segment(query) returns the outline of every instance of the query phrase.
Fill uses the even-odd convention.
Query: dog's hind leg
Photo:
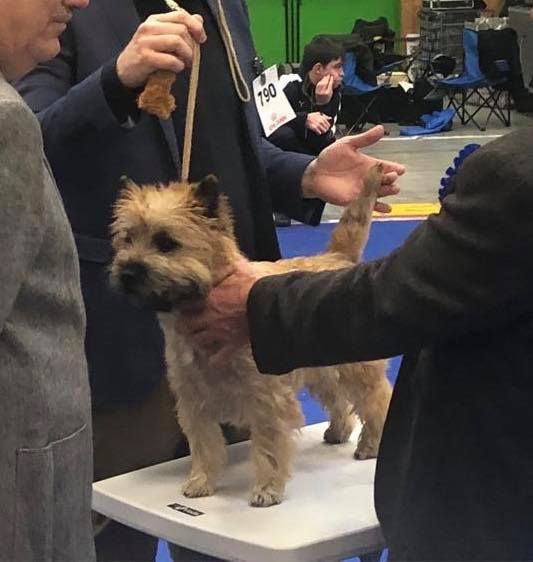
[[[314,369],[305,373],[305,383],[307,388],[312,395],[319,400],[330,416],[330,424],[324,434],[324,441],[329,444],[337,444],[344,443],[348,441],[356,424],[357,418],[353,411],[353,406],[342,390],[339,384],[339,373],[331,367],[327,369]]]
[[[180,424],[189,441],[192,464],[190,475],[182,490],[184,495],[188,497],[200,497],[209,496],[214,493],[217,479],[226,461],[226,450],[224,437],[220,425],[215,421],[205,415],[200,411],[192,412],[180,401],[178,408]]]
[[[343,366],[339,367],[340,376],[340,384],[343,389],[343,394],[350,399],[357,414],[362,421],[363,425],[354,457],[361,460],[377,457],[379,446],[392,392],[392,388],[386,377],[386,361],[376,361]]]

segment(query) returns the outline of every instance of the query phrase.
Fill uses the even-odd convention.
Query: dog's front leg
[[[180,424],[188,439],[191,452],[192,465],[190,475],[182,490],[184,495],[188,497],[201,497],[213,495],[216,485],[216,481],[226,461],[226,449],[224,437],[220,426],[217,422],[206,416],[201,410],[190,408],[184,404],[185,400],[180,400],[178,407],[178,416]]]
[[[286,483],[289,477],[295,447],[293,434],[294,430],[286,425],[283,420],[275,419],[268,419],[263,424],[259,421],[253,424],[251,430],[252,458],[255,474],[255,483],[251,492],[250,505],[257,507],[266,507],[281,503],[283,499]]]

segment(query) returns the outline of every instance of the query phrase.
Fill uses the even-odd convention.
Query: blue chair
[[[471,122],[481,131],[485,131],[490,119],[494,115],[508,128],[511,124],[510,101],[510,92],[507,86],[510,74],[510,67],[508,61],[503,59],[496,62],[497,72],[495,77],[490,79],[485,76],[481,70],[480,66],[479,39],[478,32],[465,28],[463,37],[464,55],[464,70],[462,75],[456,78],[446,79],[439,82],[440,86],[446,89],[449,100],[448,108],[453,107],[456,111],[461,123],[465,125]],[[480,125],[476,117],[483,108],[489,112],[484,126]],[[474,96],[478,96],[479,104],[473,111],[467,106]],[[502,98],[504,103],[503,108],[501,104]]]
[[[361,130],[367,122],[371,110],[383,88],[384,87],[365,83],[357,73],[357,59],[355,55],[352,51],[348,51],[345,56],[344,61],[344,86],[342,98],[342,105],[356,105],[360,106],[360,113],[351,126],[348,133]],[[354,104],[349,103],[355,98],[359,98],[360,103]]]

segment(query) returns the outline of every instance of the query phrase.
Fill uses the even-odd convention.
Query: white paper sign
[[[280,87],[277,66],[275,65],[268,69],[253,81],[253,90],[256,105],[265,134],[268,137],[283,125],[294,119],[296,115],[291,106],[282,88]]]

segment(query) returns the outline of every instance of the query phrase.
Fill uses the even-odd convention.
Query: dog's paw
[[[377,457],[378,453],[378,447],[370,445],[359,444],[357,448],[354,453],[354,458],[357,460],[365,460]]]
[[[334,445],[348,442],[349,439],[352,432],[352,428],[344,428],[343,430],[330,426],[325,430],[323,437],[324,441],[328,444]]]
[[[206,478],[200,478],[196,477],[188,480],[182,487],[182,491],[185,496],[189,498],[194,498],[210,496],[214,494],[214,486],[208,482]]]
[[[280,504],[283,500],[283,494],[280,492],[269,487],[262,487],[256,486],[252,491],[250,501],[250,505],[254,507],[268,507],[274,505]]]

